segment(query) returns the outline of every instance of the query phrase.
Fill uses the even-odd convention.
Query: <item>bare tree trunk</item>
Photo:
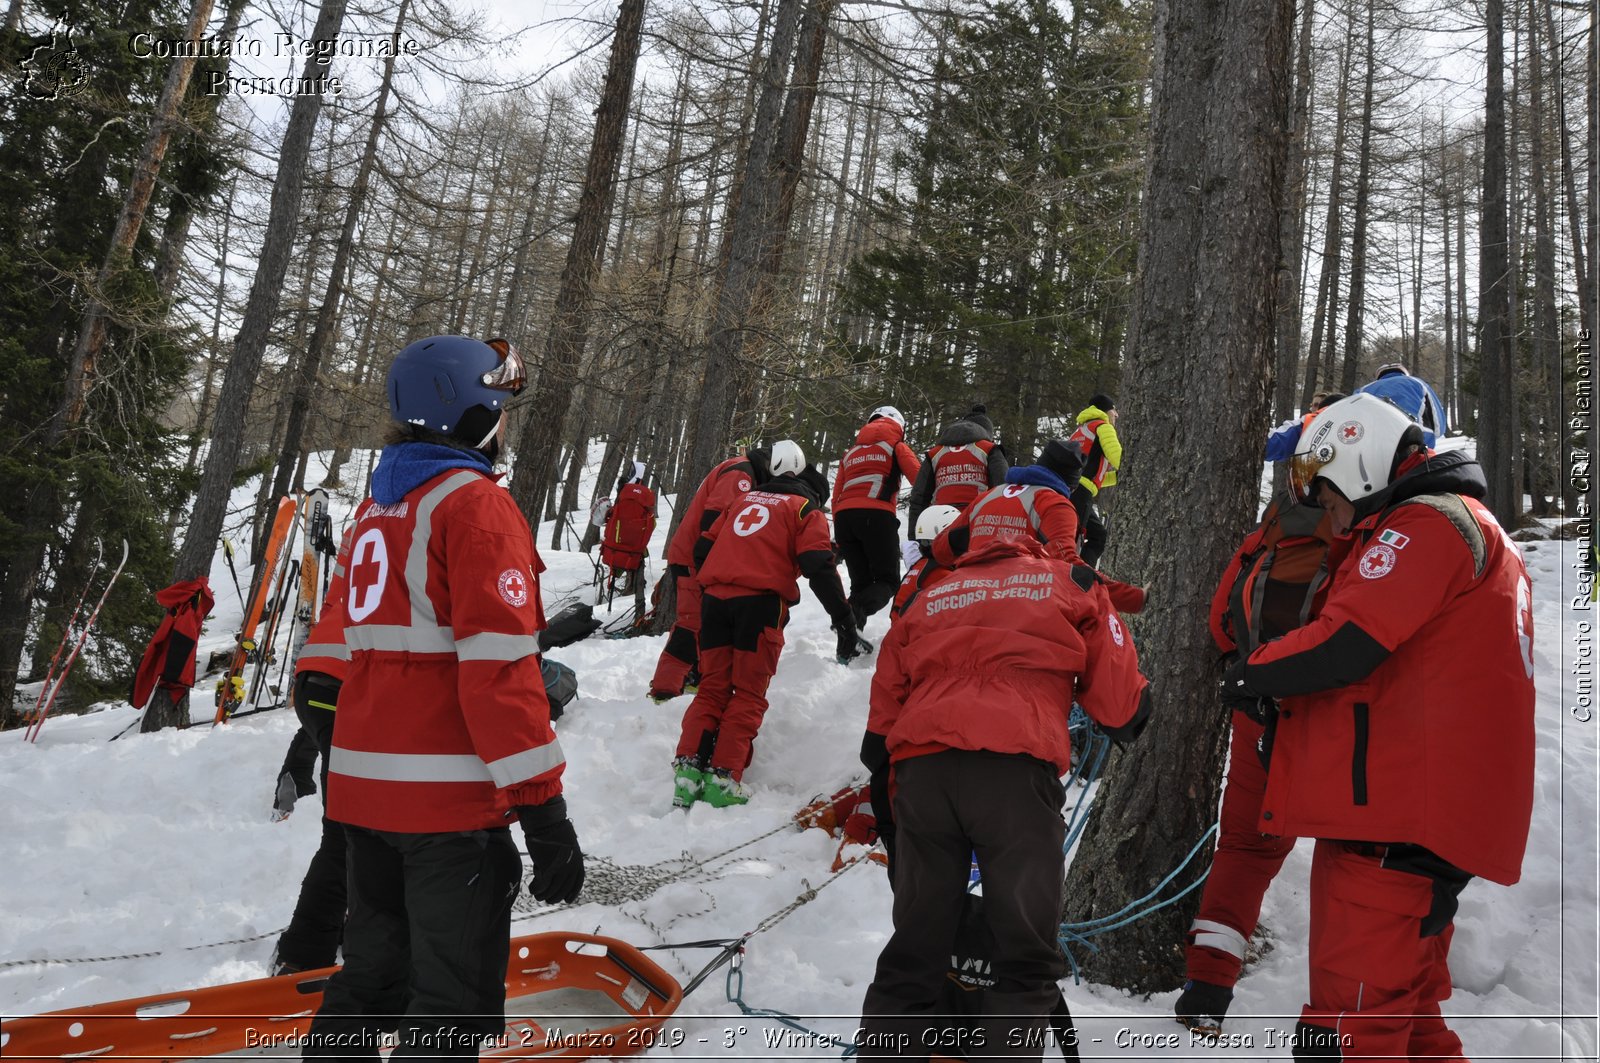
[[[192,54],[173,60],[151,120],[151,124],[112,235],[110,245],[89,295],[69,364],[63,398],[46,435],[46,447],[53,447],[82,416],[84,401],[94,379],[96,357],[106,341],[109,292],[118,273],[126,268],[141,230],[172,137],[178,125],[178,109],[186,95],[197,57]],[[185,33],[186,52],[194,52],[210,16],[214,0],[194,0]]]
[[[1533,397],[1537,419],[1525,439],[1533,515],[1546,517],[1557,512],[1565,477],[1561,476],[1564,392],[1562,377],[1561,340],[1556,301],[1555,229],[1554,188],[1547,166],[1546,132],[1550,120],[1536,1],[1528,0],[1528,39],[1530,110],[1528,128],[1530,176],[1534,203],[1534,300],[1531,341],[1535,387]],[[1558,95],[1562,88],[1557,84],[1552,91]]]
[[[326,354],[332,344],[338,310],[344,295],[345,279],[355,242],[357,225],[364,207],[379,143],[385,124],[397,56],[411,0],[401,0],[391,39],[391,52],[385,62],[383,76],[363,154],[350,190],[326,285],[307,348],[299,360],[297,371],[291,378],[292,393],[271,496],[277,498],[289,493],[299,461],[314,389]]]
[[[1240,6],[1212,0],[1157,0],[1151,136],[1133,330],[1121,387],[1127,405],[1125,479],[1119,474],[1124,533],[1110,547],[1117,570],[1165,588],[1137,620],[1142,669],[1151,677],[1161,719],[1134,747],[1113,757],[1067,879],[1066,918],[1077,921],[1114,913],[1167,877],[1213,823],[1226,751],[1226,715],[1217,704],[1215,650],[1197,616],[1204,612],[1213,580],[1256,513],[1261,441],[1268,429],[1282,172],[1287,153],[1293,4],[1287,0],[1260,0]],[[1083,958],[1088,977],[1136,992],[1170,991],[1183,981],[1183,940],[1199,898],[1195,895],[1098,939],[1099,950]],[[1188,469],[1161,456],[1174,452],[1207,455],[1208,476],[1199,484]],[[1193,520],[1212,531],[1198,540],[1176,541],[1169,530]],[[1179,877],[1182,885],[1199,877],[1202,863]]]
[[[174,568],[174,581],[193,578],[208,573],[222,523],[243,436],[245,414],[280,301],[282,283],[294,242],[310,144],[323,101],[322,94],[312,92],[296,96],[280,150],[265,238],[246,309],[219,397],[217,420],[189,529]],[[338,36],[348,0],[323,0],[311,37],[325,41]],[[318,59],[313,55],[307,58],[301,77],[313,81],[318,73]]]
[[[1480,235],[1479,300],[1479,458],[1488,481],[1487,505],[1505,528],[1515,528],[1520,512],[1514,458],[1513,419],[1516,400],[1511,345],[1509,236],[1506,191],[1507,163],[1502,0],[1486,0],[1484,8],[1487,36],[1486,66],[1487,72]]]
[[[1464,430],[1468,427],[1468,406],[1462,395],[1461,381],[1463,374],[1462,365],[1468,351],[1467,334],[1466,270],[1467,165],[1464,155],[1456,169],[1456,272],[1457,276],[1456,295],[1456,324],[1457,328],[1455,376],[1458,407],[1454,414],[1455,423],[1461,423]],[[1476,407],[1470,407],[1470,423],[1476,425]],[[1475,434],[1476,428],[1470,430]]]
[[[1365,66],[1354,212],[1351,240],[1350,284],[1340,382],[1340,390],[1347,394],[1352,393],[1356,386],[1364,333],[1365,297],[1371,188],[1373,111],[1376,59],[1374,48],[1375,9],[1371,2],[1366,7]]]
[[[1295,67],[1295,91],[1286,174],[1286,190],[1280,217],[1283,265],[1279,275],[1276,367],[1272,420],[1276,422],[1292,415],[1301,355],[1301,279],[1306,231],[1307,166],[1306,142],[1309,134],[1312,79],[1311,53],[1315,18],[1315,0],[1303,0],[1296,15],[1300,22]]]
[[[1343,190],[1344,151],[1347,127],[1348,78],[1353,50],[1348,32],[1341,53],[1335,121],[1335,134],[1329,184],[1329,194],[1316,307],[1300,404],[1302,409],[1309,408],[1313,396],[1320,390],[1331,390],[1332,357],[1337,309],[1342,246]],[[1324,354],[1324,329],[1327,333],[1327,346]],[[1348,24],[1353,27],[1353,5]]]
[[[1448,162],[1446,151],[1446,127],[1441,116],[1440,128],[1439,179],[1440,213],[1443,242],[1442,262],[1444,270],[1444,366],[1443,397],[1449,422],[1456,425],[1457,361],[1452,280],[1451,235],[1452,217]],[[1465,283],[1458,275],[1457,283]]]
[[[531,405],[541,416],[526,418],[516,444],[517,473],[511,484],[512,495],[531,522],[539,519],[539,502],[545,497],[556,469],[551,461],[563,437],[577,371],[588,335],[588,304],[613,201],[621,148],[638,57],[645,0],[622,0],[596,122],[585,178],[535,396]]]
[[[744,180],[738,193],[726,242],[727,252],[718,280],[699,405],[695,408],[692,441],[678,481],[680,495],[693,489],[695,481],[713,467],[727,447],[748,322],[765,257],[773,239],[780,181],[774,167],[784,86],[795,44],[802,0],[779,0],[775,10],[771,50],[766,63],[744,166]]]

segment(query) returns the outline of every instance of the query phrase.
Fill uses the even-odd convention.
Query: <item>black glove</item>
[[[300,796],[294,777],[289,770],[285,769],[278,778],[273,804],[274,820],[286,819],[292,812],[298,797]]]
[[[832,626],[838,637],[836,648],[837,656],[840,661],[847,661],[859,656],[861,652],[857,629],[851,617],[835,622]]]
[[[1186,981],[1183,991],[1175,1004],[1175,1015],[1178,1022],[1203,1037],[1217,1038],[1233,996],[1233,989],[1198,980]]]
[[[1258,723],[1264,723],[1277,708],[1273,699],[1264,697],[1249,688],[1245,676],[1248,661],[1241,657],[1235,659],[1226,669],[1222,678],[1219,691],[1220,699],[1225,707],[1243,712]]]
[[[538,806],[518,806],[516,811],[525,836],[528,853],[533,862],[534,872],[529,891],[536,900],[545,903],[569,903],[577,899],[585,878],[584,858],[563,797],[558,796]]]

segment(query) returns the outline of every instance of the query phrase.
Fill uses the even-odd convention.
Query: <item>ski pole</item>
[[[59,692],[79,655],[96,620],[128,558],[128,544],[124,538],[122,558],[107,584],[93,611],[89,616],[49,695],[29,733],[24,734],[27,741],[36,742],[44,721],[53,706]]]
[[[225,537],[223,542],[226,561],[242,607],[249,608],[246,604],[235,566],[235,550],[232,540]]]
[[[39,711],[46,693],[54,678],[56,668],[66,644],[70,641],[72,628],[77,621],[92,583],[102,564],[103,554],[103,542],[96,538],[96,558],[76,605],[63,631],[62,638],[52,657],[33,709],[25,720],[30,726],[39,715]]]

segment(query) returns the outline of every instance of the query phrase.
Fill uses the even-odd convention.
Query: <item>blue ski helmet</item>
[[[412,342],[396,356],[388,372],[386,385],[391,417],[398,422],[415,425],[446,435],[454,434],[466,414],[476,406],[498,414],[506,400],[520,392],[524,382],[523,361],[513,345],[503,339],[484,341],[457,335],[439,335]]]

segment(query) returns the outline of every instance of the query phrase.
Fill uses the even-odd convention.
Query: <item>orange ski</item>
[[[256,633],[272,589],[290,530],[294,524],[297,506],[292,498],[284,497],[279,502],[266,546],[254,577],[252,592],[234,654],[227,672],[219,682],[217,689],[217,711],[213,725],[223,723],[244,700],[243,675],[247,664],[255,653]]]

